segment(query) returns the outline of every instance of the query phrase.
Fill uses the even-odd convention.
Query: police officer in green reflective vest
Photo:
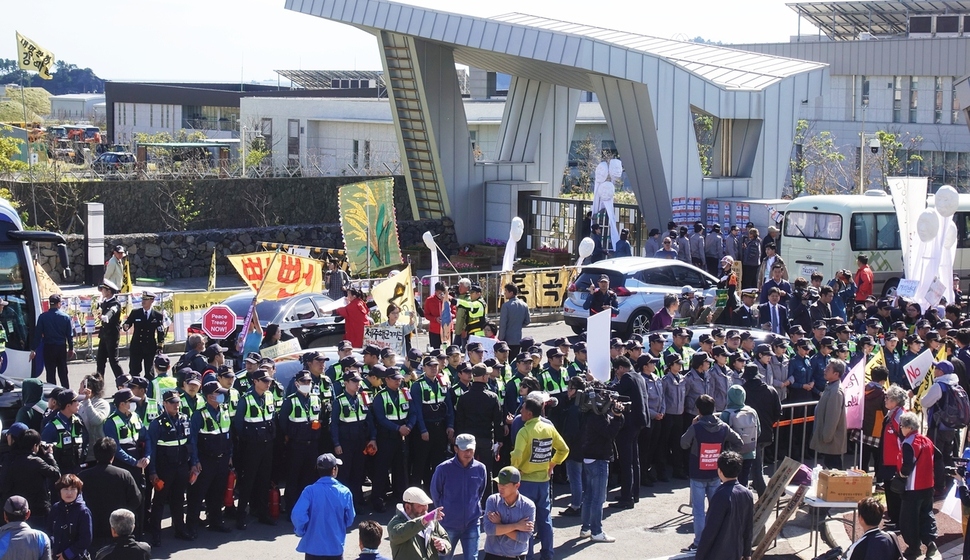
[[[369,416],[369,410],[359,392],[362,379],[355,367],[348,366],[342,369],[344,390],[337,398],[331,417],[331,435],[335,449],[335,455],[342,460],[343,464],[337,475],[338,480],[351,490],[355,504],[359,506],[363,504],[363,494],[362,490],[365,468],[365,449],[370,442],[375,448],[377,437],[375,427]]]
[[[149,397],[148,391],[151,384],[145,377],[139,376],[134,376],[127,384],[127,388],[131,390],[134,396],[140,400],[133,407],[134,413],[138,416],[142,424],[146,426],[160,414],[160,405],[156,399]]]
[[[185,509],[185,493],[189,484],[190,473],[193,469],[188,448],[189,428],[188,418],[180,411],[180,396],[177,390],[167,390],[162,395],[164,412],[149,425],[146,451],[149,457],[148,472],[148,481],[155,489],[152,505],[152,516],[150,528],[152,535],[152,546],[161,545],[161,522],[164,515],[165,505],[169,506],[176,538],[183,540],[194,540],[195,536],[187,531],[184,517]]]
[[[386,388],[379,392],[370,408],[377,428],[378,438],[372,501],[375,511],[384,512],[387,493],[387,480],[384,474],[390,472],[393,479],[393,500],[398,501],[408,485],[408,452],[407,439],[416,422],[416,418],[410,407],[410,394],[400,388],[404,377],[397,368],[386,368],[385,381]]]
[[[53,456],[62,474],[76,474],[80,469],[87,455],[87,433],[77,414],[79,406],[79,397],[75,391],[67,389],[60,392],[56,399],[60,409],[42,431],[42,440],[47,443],[53,444]]]
[[[319,454],[320,440],[324,436],[329,440],[330,406],[325,411],[322,405],[322,395],[313,393],[313,376],[309,370],[301,370],[294,378],[295,392],[284,399],[279,419],[280,428],[285,438],[286,450],[286,487],[285,498],[288,512],[292,510],[304,488],[316,479],[315,472],[316,458]]]
[[[273,444],[276,433],[276,408],[273,396],[268,390],[274,380],[266,370],[258,369],[252,375],[252,388],[242,399],[233,419],[233,427],[239,438],[239,447],[235,449],[233,463],[242,471],[236,483],[239,497],[236,527],[241,530],[247,527],[247,508],[251,505],[260,522],[269,525],[276,525],[276,521],[269,516],[268,503],[273,461]]]
[[[126,388],[118,391],[114,394],[113,399],[116,410],[108,416],[103,426],[105,436],[115,440],[117,447],[115,459],[113,464],[130,472],[144,496],[145,488],[144,469],[148,466],[149,460],[146,455],[147,429],[139,415],[132,409],[142,400],[134,394],[132,390]]]
[[[456,301],[457,306],[467,310],[467,321],[464,332],[460,334],[466,342],[468,337],[473,335],[480,336],[484,335],[484,329],[486,322],[486,315],[487,309],[485,303],[482,299],[482,289],[480,285],[476,284],[472,284],[469,293],[469,300],[458,298]]]
[[[161,408],[161,396],[165,391],[178,388],[177,381],[171,374],[171,363],[169,357],[163,353],[154,358],[154,371],[145,377],[151,382],[148,391],[148,395],[150,399]]]
[[[189,487],[187,524],[190,533],[196,533],[204,500],[205,505],[207,528],[211,531],[227,533],[232,530],[224,523],[223,507],[232,450],[232,443],[230,432],[232,417],[225,407],[229,390],[216,381],[209,381],[203,385],[202,391],[206,404],[192,415],[190,423],[189,450],[193,464],[198,464],[201,469],[197,481]]]
[[[233,386],[235,379],[235,373],[228,368],[221,368],[217,375],[217,381],[221,387],[227,390],[224,400],[221,405],[222,409],[227,412],[230,418],[234,417],[241,397],[240,392]]]

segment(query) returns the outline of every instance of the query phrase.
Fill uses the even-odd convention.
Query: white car
[[[589,312],[582,307],[589,296],[589,286],[596,283],[603,273],[610,278],[610,289],[616,292],[619,312],[612,320],[612,329],[626,338],[632,333],[647,334],[653,315],[662,309],[665,294],[675,294],[679,297],[685,285],[695,289],[698,299],[703,295],[704,304],[713,305],[715,300],[717,279],[705,271],[678,260],[637,257],[624,257],[604,260],[584,266],[575,282],[568,287],[568,293],[563,310],[564,320],[577,334],[585,332]]]

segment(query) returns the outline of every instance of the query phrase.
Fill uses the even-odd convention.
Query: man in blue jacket
[[[317,457],[316,466],[320,478],[313,484],[304,488],[291,513],[291,521],[300,540],[296,550],[305,554],[307,560],[329,559],[334,560],[342,560],[346,533],[352,526],[356,515],[350,490],[334,478],[342,461],[329,452]]]
[[[481,501],[486,489],[487,473],[484,464],[474,459],[476,447],[476,438],[470,434],[459,434],[455,440],[455,456],[439,464],[435,470],[432,478],[431,491],[432,500],[437,507],[442,507],[447,515],[439,522],[448,534],[448,539],[453,545],[451,551],[446,555],[438,555],[443,560],[447,560],[453,557],[456,545],[460,540],[465,558],[474,558],[478,556],[479,530],[482,514]]]
[[[47,377],[47,382],[51,384],[59,383],[62,387],[70,387],[68,376],[68,360],[74,357],[73,336],[73,329],[70,317],[64,312],[60,310],[61,302],[61,294],[52,294],[49,298],[49,310],[40,314],[37,320],[36,330],[32,345],[30,360],[35,358],[37,350],[42,348],[42,355]],[[33,376],[39,376],[39,372]]]

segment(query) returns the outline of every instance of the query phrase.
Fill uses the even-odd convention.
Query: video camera
[[[622,395],[610,389],[604,384],[598,381],[594,381],[589,384],[584,392],[580,393],[578,403],[581,413],[592,412],[598,415],[604,415],[612,411],[619,413],[623,411],[626,403],[630,403],[630,398]]]
[[[962,457],[953,457],[951,459],[954,464],[953,466],[944,466],[945,470],[948,475],[958,475],[962,478],[966,478],[967,472],[967,465],[970,460]]]

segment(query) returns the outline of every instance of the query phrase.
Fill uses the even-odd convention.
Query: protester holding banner
[[[348,291],[347,300],[348,302],[346,306],[336,309],[335,313],[345,319],[345,339],[350,341],[356,349],[363,347],[364,331],[365,326],[373,324],[368,308],[364,299],[364,294],[359,288],[351,287]]]
[[[412,348],[410,340],[412,334],[416,328],[417,318],[415,314],[410,315],[408,323],[398,323],[403,309],[398,305],[392,303],[387,305],[385,317],[388,319],[378,327],[388,327],[401,329],[403,337],[403,349],[395,349],[396,353],[401,351],[402,355]]]

